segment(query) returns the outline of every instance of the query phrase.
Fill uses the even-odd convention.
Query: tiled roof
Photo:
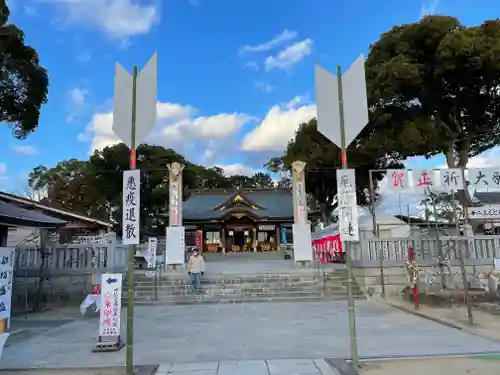
[[[0,191],[0,200],[22,206],[28,208],[33,208],[47,212],[51,214],[62,217],[65,219],[77,219],[85,222],[89,222],[93,223],[110,228],[113,226],[113,223],[93,218],[63,209],[52,207],[48,205],[19,196],[7,193]]]
[[[254,210],[247,207],[243,210],[259,218],[293,218],[293,203],[291,190],[287,189],[253,189],[231,190],[217,190],[209,191],[198,191],[192,192],[191,196],[183,203],[183,220],[197,220],[220,219],[234,211],[234,208],[226,210],[214,210],[214,208],[224,203],[237,194],[258,206],[262,209]]]
[[[20,207],[12,203],[5,202],[0,200],[0,223],[29,226],[40,227],[45,227],[49,228],[58,227],[66,224],[66,221],[54,218],[37,211],[33,211]]]
[[[474,196],[479,201],[484,204],[500,204],[500,192],[476,192]]]

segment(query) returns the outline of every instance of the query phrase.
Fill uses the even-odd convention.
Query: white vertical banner
[[[337,193],[339,212],[339,228],[340,236],[342,241],[359,241],[359,229],[358,220],[359,220],[357,207],[356,194],[355,169],[337,169]]]
[[[123,172],[123,190],[122,239],[122,243],[126,245],[140,244],[140,170],[136,169],[134,170],[128,170]]]
[[[465,184],[464,182],[462,170],[459,168],[452,168],[448,169],[444,169],[440,170],[440,177],[441,187],[449,191],[456,191],[464,189]]]
[[[0,320],[6,320],[5,328],[9,329],[10,325],[12,292],[13,274],[14,258],[15,252],[14,248],[1,247],[0,250]]]
[[[100,337],[113,337],[120,336],[121,308],[122,281],[122,274],[106,273],[101,275],[101,306],[100,311],[99,334]]]
[[[359,217],[357,207],[339,207],[339,227],[340,237],[341,241],[349,241],[354,242],[359,241]]]
[[[156,237],[150,237],[148,240],[148,259],[147,257],[148,264],[148,268],[150,269],[154,269],[156,268],[157,250],[157,245],[158,241]]]

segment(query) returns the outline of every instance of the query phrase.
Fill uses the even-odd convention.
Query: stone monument
[[[294,259],[297,265],[302,266],[311,265],[313,258],[310,224],[308,220],[308,214],[307,199],[305,185],[305,171],[306,163],[302,161],[296,161],[292,163],[292,189],[294,216],[293,234],[294,254]]]
[[[183,185],[182,173],[185,166],[177,161],[167,165],[169,172],[169,224],[166,230],[165,267],[169,269],[179,270],[184,268],[185,258],[185,234],[182,219]]]

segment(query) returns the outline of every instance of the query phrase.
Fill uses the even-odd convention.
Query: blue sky
[[[87,158],[91,150],[118,142],[111,130],[113,84],[115,61],[130,69],[135,63],[141,68],[155,50],[159,55],[158,123],[149,140],[173,148],[194,162],[224,166],[228,174],[255,172],[269,157],[282,154],[284,147],[299,123],[315,116],[313,67],[316,62],[333,71],[339,62],[345,70],[359,54],[366,53],[368,46],[393,25],[417,21],[422,14],[435,13],[458,16],[465,24],[478,24],[486,19],[500,17],[497,0],[426,0],[265,0],[8,0],[12,12],[11,21],[25,30],[27,43],[35,47],[50,75],[49,103],[43,107],[39,130],[23,141],[15,141],[6,126],[0,127],[0,138],[9,140],[0,157],[0,188],[11,191],[20,191],[26,186],[28,173],[37,165],[55,166],[58,161],[74,158]],[[437,167],[443,164],[442,158],[409,161],[409,167]],[[483,165],[490,154],[473,162]]]

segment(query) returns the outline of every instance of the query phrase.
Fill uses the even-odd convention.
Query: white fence
[[[370,239],[357,243],[350,244],[354,264],[359,267],[379,265],[381,256],[384,264],[389,265],[401,265],[410,258],[408,258],[409,249],[413,248],[415,259],[420,265],[433,264],[442,252],[445,259],[449,259],[453,262],[457,260],[462,252],[465,262],[470,265],[493,264],[493,260],[500,257],[500,236],[477,235],[473,237],[441,236],[439,238],[423,237],[413,237],[382,239]]]

